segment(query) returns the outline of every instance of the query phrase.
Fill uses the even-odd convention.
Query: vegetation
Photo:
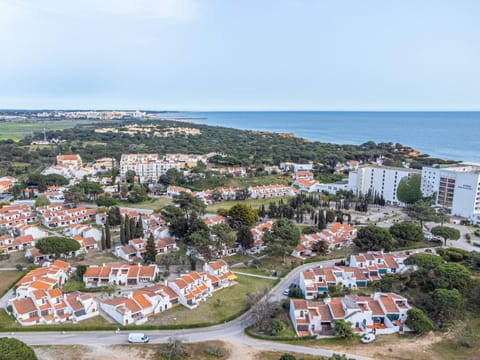
[[[397,189],[397,196],[398,200],[406,204],[412,204],[422,199],[421,184],[421,174],[415,174],[411,176],[403,178],[399,183]]]
[[[41,239],[36,242],[36,246],[42,254],[53,254],[57,257],[60,257],[60,255],[67,254],[76,251],[80,249],[80,244],[76,241],[70,238],[58,237],[47,237]]]
[[[4,338],[0,338],[0,358],[3,360],[16,360],[20,359],[25,360],[37,360],[37,357],[33,349],[18,339],[12,338],[2,337]]]
[[[460,237],[460,231],[454,228],[445,226],[436,226],[431,229],[431,233],[436,236],[443,238],[445,246],[447,245],[447,240],[458,240]]]
[[[275,222],[270,230],[265,232],[263,239],[267,245],[267,252],[271,255],[281,255],[283,258],[284,263],[285,261],[285,257],[291,253],[295,246],[299,244],[300,238],[300,233],[298,229],[290,220],[284,218]]]
[[[333,322],[334,326],[333,331],[334,335],[340,338],[349,338],[353,337],[353,332],[351,327],[351,323],[348,322],[344,320],[334,320]]]
[[[177,337],[170,337],[167,343],[162,345],[159,349],[159,354],[163,359],[168,360],[175,360],[182,359],[186,358],[189,354],[183,340]]]
[[[390,234],[392,235],[395,241],[397,246],[404,247],[408,246],[412,243],[425,241],[425,238],[422,229],[417,225],[411,222],[400,222],[392,225],[389,229]]]
[[[242,203],[238,203],[231,208],[228,212],[229,217],[230,216],[236,227],[245,226],[252,227],[256,223],[258,216],[257,212],[252,208],[247,205]]]
[[[367,226],[358,230],[357,237],[354,241],[355,245],[363,251],[377,251],[382,250],[388,251],[392,249],[394,244],[393,238],[389,231],[383,228],[371,225]]]
[[[412,329],[417,333],[421,334],[426,333],[434,329],[429,319],[425,315],[421,309],[412,308],[408,310],[407,314],[407,318],[405,322],[405,325]]]

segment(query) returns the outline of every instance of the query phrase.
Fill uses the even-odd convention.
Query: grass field
[[[61,120],[57,121],[49,121],[27,122],[6,122],[1,124],[2,131],[0,133],[0,139],[9,139],[18,140],[23,138],[26,136],[31,135],[35,132],[41,132],[44,128],[47,130],[61,130],[73,127],[78,124],[78,121],[68,120]]]
[[[172,200],[170,197],[164,196],[160,196],[162,197],[153,198],[150,200],[138,203],[134,203],[122,202],[118,203],[118,206],[132,208],[137,208],[141,209],[154,210],[162,208],[168,205],[172,204]]]
[[[247,309],[247,293],[253,292],[258,288],[270,288],[274,282],[270,280],[238,275],[238,284],[228,288],[222,289],[216,292],[204,302],[201,303],[197,308],[190,310],[182,306],[178,306],[163,313],[157,315],[149,319],[148,324],[156,324],[158,325],[175,324],[181,325],[203,323],[218,323],[230,318],[242,312]]]
[[[12,270],[4,270],[0,271],[0,295],[5,293],[9,288],[9,287],[20,279],[25,273],[24,271]]]
[[[242,203],[246,204],[250,206],[256,210],[263,204],[267,209],[270,202],[278,202],[281,198],[285,203],[291,197],[277,197],[279,198],[257,199],[250,199],[242,201],[226,201],[220,202],[207,206],[207,213],[217,213],[218,210],[223,208],[228,209],[232,207],[238,203]]]
[[[234,271],[249,273],[259,275],[271,276],[275,271],[277,274],[277,276],[281,277],[288,273],[292,268],[292,266],[297,266],[303,262],[299,259],[291,256],[287,256],[283,264],[283,257],[279,256],[268,256],[259,260],[253,261],[248,268],[238,267],[233,268]]]
[[[277,174],[275,175],[270,175],[251,177],[235,177],[229,178],[225,180],[225,185],[223,186],[239,187],[258,186],[263,185],[280,184],[287,185],[291,184],[291,174]]]

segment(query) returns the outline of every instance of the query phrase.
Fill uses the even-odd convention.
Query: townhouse
[[[270,221],[263,222],[258,224],[251,229],[251,231],[254,241],[252,245],[249,249],[244,249],[247,253],[252,254],[258,253],[258,252],[262,251],[266,247],[264,243],[263,238],[265,232],[270,230],[273,225],[274,221],[270,219]]]
[[[14,289],[16,297],[9,300],[12,310],[12,314],[22,326],[27,326],[39,324],[53,324],[68,321],[80,321],[90,317],[98,315],[98,305],[91,295],[82,294],[78,292],[67,294],[62,294],[61,290],[62,286],[71,274],[71,269],[70,264],[57,260],[47,266],[32,270],[16,283]]]
[[[311,192],[317,192],[317,188],[319,184],[318,181],[312,179],[304,178],[296,178],[293,183],[293,185],[298,187],[300,191]]]
[[[217,282],[214,278],[211,278],[214,289],[226,287],[236,284],[233,282],[237,278],[236,275],[231,272],[227,264],[224,260],[220,259],[213,262],[205,263],[203,267],[204,272],[217,278],[219,278]]]
[[[297,335],[301,336],[320,335],[331,335],[334,325],[334,320],[343,320],[349,322],[354,332],[361,333],[390,334],[401,331],[410,331],[404,324],[407,317],[407,312],[411,307],[408,303],[407,299],[394,293],[376,293],[369,297],[365,296],[347,295],[341,298],[326,298],[320,302],[316,302],[300,299],[291,299],[290,306],[290,318]]]
[[[350,266],[361,270],[370,281],[379,280],[384,274],[399,273],[409,270],[413,267],[404,263],[408,256],[403,254],[386,253],[381,252],[369,252],[365,254],[351,255],[349,263]]]
[[[23,235],[16,237],[12,236],[8,234],[4,234],[6,235],[0,236],[0,253],[6,254],[12,252],[23,250],[28,247],[34,246],[35,242],[34,238],[30,235]]]
[[[86,287],[94,287],[112,285],[137,285],[141,283],[153,282],[159,276],[159,268],[155,265],[150,265],[146,266],[142,265],[116,264],[104,265],[100,266],[96,265],[90,265],[86,270],[84,274],[83,279]]]
[[[87,225],[81,224],[74,224],[76,225],[71,225],[65,229],[64,230],[63,232],[65,236],[70,237],[79,236],[82,238],[92,238],[97,242],[101,240],[102,235],[102,231],[100,229],[92,227]]]
[[[292,256],[304,259],[307,257],[312,255],[314,244],[320,241],[325,241],[328,245],[328,250],[333,250],[351,245],[357,234],[357,229],[354,227],[347,224],[335,223],[331,223],[327,228],[320,232],[316,233],[302,235],[299,243],[292,252]]]
[[[50,228],[55,227],[61,227],[68,226],[85,222],[93,220],[95,216],[95,209],[80,207],[73,208],[69,208],[63,205],[59,204],[52,204],[37,208],[37,211],[41,214],[42,218],[42,224],[45,226]]]
[[[299,280],[299,287],[307,300],[313,299],[320,295],[327,294],[330,286],[342,286],[351,289],[363,288],[367,286],[367,278],[361,269],[352,267],[334,266],[336,267],[319,268],[309,269],[300,273]]]
[[[100,305],[103,310],[116,321],[123,326],[135,324],[136,325],[144,324],[150,316],[157,314],[178,305],[178,297],[174,291],[167,286],[163,285],[155,285],[150,287],[146,287],[141,289],[130,291],[124,296],[101,302]]]
[[[15,226],[19,224],[30,224],[36,220],[36,213],[31,210],[30,206],[24,204],[20,205],[8,205],[0,208],[0,227],[6,228]]]
[[[171,185],[170,184],[167,188],[166,195],[169,196],[177,196],[181,194],[183,192],[187,193],[191,193],[191,190],[183,187]]]
[[[291,186],[289,186],[278,184],[271,184],[273,185],[257,186],[249,187],[248,190],[251,198],[256,199],[271,198],[287,196],[294,196],[297,192],[295,188]]]

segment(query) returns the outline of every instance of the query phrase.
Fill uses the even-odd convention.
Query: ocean
[[[275,132],[282,132],[293,133],[297,136],[313,141],[358,145],[371,140],[377,142],[391,142],[413,147],[421,152],[434,157],[472,162],[480,162],[480,112],[321,112],[315,111],[257,112],[183,112],[158,115],[163,118],[177,118],[200,124],[219,126],[250,130],[265,130]]]

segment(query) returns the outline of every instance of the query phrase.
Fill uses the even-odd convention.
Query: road
[[[166,330],[150,330],[146,332],[154,344],[167,342],[170,337],[179,336],[187,342],[198,342],[214,340],[221,340],[254,347],[270,351],[293,352],[324,356],[331,356],[335,352],[326,349],[314,348],[277,342],[270,342],[248,337],[244,332],[245,328],[252,324],[249,311],[241,316],[229,322],[209,327],[198,329]],[[127,343],[128,332],[102,331],[86,331],[61,333],[57,332],[26,332],[0,333],[0,337],[5,336],[17,338],[29,345],[111,345]],[[324,266],[323,267],[333,266],[335,262],[341,261],[342,259],[331,260],[311,263],[302,265],[294,269],[277,284],[269,293],[270,299],[275,302],[285,298],[282,294],[283,290],[292,282],[296,282],[300,272],[312,267]],[[363,360],[368,358],[347,353],[348,358]]]

